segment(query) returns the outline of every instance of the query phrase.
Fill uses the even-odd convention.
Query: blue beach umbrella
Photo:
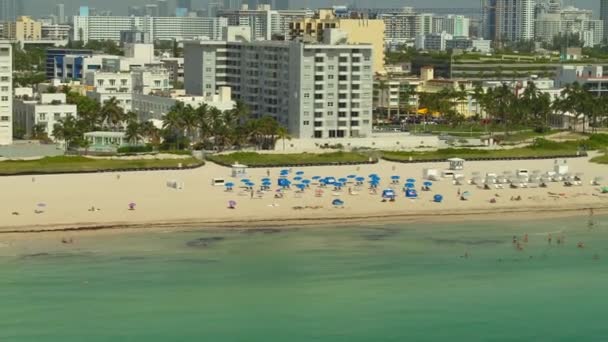
[[[306,185],[304,184],[296,184],[296,187],[301,190],[304,190],[306,187]]]
[[[230,190],[234,187],[234,183],[230,182],[226,183],[225,182],[225,187],[229,190]]]
[[[292,178],[296,181],[301,181],[303,178],[299,176]]]
[[[357,176],[356,181],[360,182],[364,182],[365,181],[365,177],[358,177]]]
[[[441,203],[443,200],[443,196],[439,194],[438,194],[434,196],[434,202],[437,203]]]
[[[406,183],[405,186],[407,189],[411,189],[415,188],[415,184],[413,183]]]
[[[415,183],[416,181],[416,180],[412,178],[408,178],[407,181],[409,183]]]
[[[313,175],[312,180],[319,180],[322,178],[319,176],[314,176]]]
[[[345,183],[349,180],[346,178],[339,178],[338,181],[342,183]]]
[[[303,182],[302,183],[307,185],[311,183],[311,180],[305,179],[301,181]]]
[[[429,181],[427,181],[422,184],[426,187],[429,187],[433,185],[433,183]]]
[[[332,205],[335,206],[343,206],[345,202],[340,199],[335,199],[332,201]]]
[[[407,189],[406,192],[406,198],[417,198],[418,196],[416,190],[412,189]]]
[[[300,175],[304,175],[304,171],[298,171],[297,170],[296,175],[302,176]]]
[[[264,182],[269,182],[272,180],[269,178],[262,178],[261,181]]]
[[[241,179],[242,184],[243,183],[247,183],[252,181],[249,179]]]
[[[355,175],[348,175],[347,178],[352,179],[354,179],[358,177]]]
[[[324,179],[326,184],[333,184],[337,182],[335,178],[336,177],[327,177]]]

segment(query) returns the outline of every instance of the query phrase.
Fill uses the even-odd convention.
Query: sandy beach
[[[608,166],[590,163],[587,158],[568,159],[569,173],[584,173],[581,186],[566,187],[562,182],[549,183],[547,188],[511,188],[483,190],[472,184],[454,185],[451,179],[442,179],[433,184],[430,191],[421,191],[423,168],[447,169],[448,163],[401,164],[382,161],[374,165],[310,167],[294,168],[288,178],[293,178],[296,171],[304,171],[304,178],[333,176],[339,178],[354,174],[366,177],[374,172],[382,178],[377,194],[371,194],[366,184],[358,190],[354,184],[347,184],[340,193],[326,187],[321,198],[316,196],[317,185],[312,185],[302,193],[297,193],[295,188],[284,192],[283,198],[275,199],[276,183],[281,169],[248,169],[248,178],[259,186],[269,172],[273,187],[261,197],[239,188],[241,181],[230,177],[231,170],[211,163],[194,170],[172,171],[4,177],[0,178],[0,186],[6,195],[0,214],[0,233],[21,233],[60,230],[142,229],[155,228],[212,227],[265,227],[272,226],[337,224],[359,222],[384,222],[492,219],[512,219],[587,214],[592,207],[598,215],[608,210],[608,196],[599,194],[599,186],[589,184],[593,179],[607,174]],[[474,173],[501,173],[523,168],[545,172],[553,170],[554,160],[530,160],[526,161],[498,161],[466,162],[462,173],[470,180]],[[417,199],[406,199],[402,190],[406,178],[416,178]],[[211,179],[221,177],[238,185],[228,193],[223,186],[212,186]],[[381,191],[392,186],[398,195],[396,202],[382,202]],[[337,197],[345,202],[344,208],[335,208],[331,203]],[[443,203],[432,202],[435,194],[444,195]],[[169,180],[184,186],[177,189],[166,186]],[[401,177],[400,184],[390,184],[393,174]],[[457,193],[469,192],[469,198],[464,202]],[[228,209],[228,201],[236,201],[236,209]],[[129,210],[129,203],[135,203],[135,210]],[[349,188],[358,194],[349,194]]]

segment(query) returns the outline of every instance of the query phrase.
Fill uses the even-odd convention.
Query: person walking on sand
[[[250,194],[250,198],[253,199],[254,195],[254,191],[255,190],[251,189]]]
[[[270,171],[268,168],[267,170],[266,174],[267,172],[267,177],[270,177]]]

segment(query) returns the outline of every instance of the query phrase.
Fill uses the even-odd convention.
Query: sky
[[[126,14],[128,6],[149,3],[154,3],[154,0],[20,0],[25,2],[25,7],[28,14],[35,15],[43,15],[52,13],[52,9],[56,3],[64,3],[66,6],[66,15],[74,13],[80,5],[88,5],[96,8],[100,10],[111,10],[115,14]],[[401,7],[405,6],[422,7],[478,7],[481,0],[291,0],[292,4],[307,4],[296,7],[317,7],[331,5],[341,5],[356,2],[362,7]],[[565,4],[573,4],[578,7],[593,9],[597,14],[599,11],[599,0],[561,0]],[[208,0],[193,0],[193,7],[204,8]]]

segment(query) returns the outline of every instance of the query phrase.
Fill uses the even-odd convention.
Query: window
[[[328,111],[327,114],[329,116],[333,116],[334,112],[332,111]]]
[[[316,72],[323,72],[324,70],[325,69],[321,66],[317,66],[315,69]]]
[[[103,86],[104,84],[104,80],[98,80],[98,86]]]
[[[315,81],[323,81],[324,77],[323,79],[323,76],[317,75],[319,76],[315,76]]]
[[[332,102],[328,102],[327,105],[329,107],[333,107],[334,105],[334,103]]]
[[[371,67],[369,66],[364,66],[363,69],[366,70],[366,71],[371,69]]]
[[[344,66],[340,66],[339,68],[339,72],[346,72],[348,71],[348,67]]]
[[[315,100],[322,100],[323,98],[323,94],[315,94]]]
[[[211,89],[211,85],[210,84],[206,84],[205,87],[207,89]]]
[[[113,78],[112,80],[109,80],[110,85],[113,86],[114,86],[116,82]]]
[[[334,70],[334,65],[329,65],[328,68],[328,70]]]
[[[352,69],[353,72],[358,72],[360,71],[360,67],[357,66],[353,66]]]
[[[366,61],[370,61],[371,60],[370,56],[365,56],[364,59]]]
[[[160,80],[156,80],[154,81],[155,87],[159,87],[161,86],[161,82]]]
[[[0,79],[0,81],[5,82],[9,82],[9,77],[7,76],[2,76]]]
[[[122,79],[121,81],[121,85],[126,86],[127,84],[127,80],[126,79]]]
[[[306,126],[307,126],[311,123],[308,121],[303,121],[303,125]]]
[[[339,62],[342,63],[348,62],[348,58],[346,57],[339,57]]]
[[[315,85],[315,90],[323,90],[323,85]]]
[[[54,120],[58,120],[61,119],[61,113],[54,113]]]
[[[9,91],[9,87],[3,86],[2,88],[1,86],[1,91],[5,91],[3,92]]]
[[[9,121],[9,116],[1,116],[0,119],[0,121],[5,122]]]
[[[46,113],[39,113],[39,120],[45,121],[46,119]]]
[[[304,93],[304,98],[310,98],[310,94],[308,93]]]
[[[328,79],[333,80],[334,79],[334,75],[328,75]]]
[[[321,121],[316,121],[314,124],[315,127],[323,127],[323,122]]]
[[[1,101],[5,102],[9,100],[9,97],[7,96],[2,96],[1,99]]]
[[[324,61],[323,57],[315,57],[315,62],[320,63],[322,63]]]
[[[360,62],[360,58],[358,57],[353,57],[352,60],[353,63],[358,63]]]
[[[315,131],[314,134],[314,138],[322,138],[323,136],[323,132],[321,131]]]
[[[349,78],[345,75],[340,75],[339,77],[339,81],[347,81],[348,79]]]
[[[209,68],[209,67],[204,70],[207,72],[212,72],[212,68]]]

